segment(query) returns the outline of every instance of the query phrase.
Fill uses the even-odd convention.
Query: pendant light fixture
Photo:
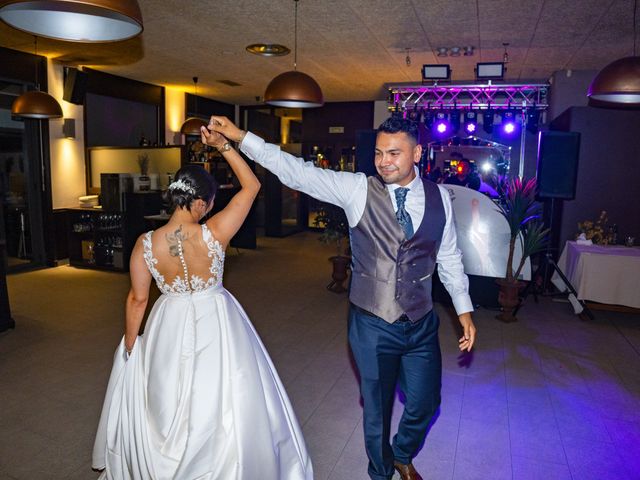
[[[38,80],[38,66],[39,60],[37,57],[37,37],[34,37],[35,65],[35,74],[36,90],[28,91],[24,93],[14,100],[11,110],[12,115],[27,118],[40,119],[59,118],[63,116],[61,107],[57,100],[47,93],[40,91]]]
[[[207,122],[200,118],[196,117],[189,117],[183,123],[180,130],[181,134],[186,135],[200,135],[202,126],[207,126]],[[198,115],[198,102],[197,89],[198,77],[193,77],[194,86],[195,104],[195,114]]]
[[[587,95],[589,97],[591,106],[600,107],[627,108],[640,108],[640,58],[636,53],[636,44],[637,40],[636,29],[637,0],[635,0],[633,15],[633,56],[623,58],[615,61],[604,67],[595,77],[589,87]]]
[[[264,95],[264,100],[267,104],[279,107],[292,108],[304,108],[319,107],[324,104],[324,100],[322,90],[316,81],[310,76],[297,70],[297,20],[298,0],[294,0],[295,4],[294,47],[294,70],[283,73],[275,77],[268,85]]]
[[[93,43],[94,42],[109,42],[125,40],[139,35],[143,28],[141,11],[136,0],[0,0],[0,19],[14,28],[43,37],[66,41]]]

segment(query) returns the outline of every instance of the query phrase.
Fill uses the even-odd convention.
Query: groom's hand
[[[226,117],[222,116],[211,116],[209,124],[207,128],[212,132],[214,131],[219,133],[228,139],[237,142],[241,142],[246,132],[240,129],[232,122]]]
[[[218,133],[214,131],[210,132],[207,127],[201,127],[201,142],[206,145],[212,146],[220,150],[227,141],[225,137]]]
[[[459,347],[461,351],[471,351],[475,341],[476,333],[476,329],[474,324],[472,320],[471,313],[467,312],[459,315],[459,320],[463,328],[463,336],[459,340]]]

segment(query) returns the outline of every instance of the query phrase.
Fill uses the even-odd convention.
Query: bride
[[[124,337],[116,351],[93,451],[93,468],[102,471],[99,479],[120,480],[214,480],[313,480],[312,467],[298,423],[284,388],[262,343],[242,308],[222,284],[225,248],[244,221],[261,186],[249,167],[224,137],[203,127],[202,142],[217,148],[234,171],[242,187],[225,208],[200,226],[199,221],[212,209],[216,186],[214,180],[202,167],[190,165],[181,168],[169,188],[168,199],[174,211],[166,225],[139,238],[133,250],[130,264],[131,288],[126,301],[126,323]],[[152,278],[162,293],[149,314],[144,335],[138,336],[147,303]]]

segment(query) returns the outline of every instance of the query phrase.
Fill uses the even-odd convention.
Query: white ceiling
[[[323,89],[326,101],[386,99],[385,83],[421,82],[421,65],[425,63],[450,63],[455,81],[472,80],[476,62],[501,61],[504,41],[508,43],[507,81],[545,80],[555,71],[564,69],[581,70],[599,69],[613,60],[633,54],[633,0],[300,0],[298,15],[298,69],[313,76]],[[138,0],[143,14],[144,31],[141,37],[124,42],[100,45],[76,44],[39,39],[39,52],[70,65],[84,65],[115,74],[159,85],[181,87],[193,92],[192,76],[199,76],[198,94],[231,103],[254,104],[273,76],[293,68],[293,53],[284,57],[264,58],[247,53],[244,48],[251,43],[281,43],[293,49],[294,0]],[[0,45],[33,53],[33,37],[0,24]],[[471,45],[476,49],[473,57],[441,58],[435,55],[436,48]],[[237,88],[224,85],[217,80],[229,80],[242,84]],[[406,48],[410,48],[411,66],[405,64]]]

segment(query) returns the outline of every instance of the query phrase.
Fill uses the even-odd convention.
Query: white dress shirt
[[[359,222],[365,210],[368,184],[365,173],[339,172],[314,166],[312,162],[307,162],[281,150],[279,146],[267,143],[262,139],[248,131],[240,145],[240,150],[253,160],[276,175],[282,183],[291,188],[307,194],[321,201],[334,204],[344,209],[350,227],[354,228]],[[437,255],[438,271],[440,279],[450,295],[457,313],[460,314],[473,311],[472,303],[468,293],[468,278],[464,272],[461,253],[458,248],[451,201],[447,190],[439,186],[446,217],[446,221],[440,246]],[[406,197],[405,208],[411,217],[415,233],[419,229],[425,210],[425,197],[423,184],[416,172],[416,177],[406,187],[410,189]],[[398,211],[394,191],[401,186],[396,184],[387,184],[394,211]]]

